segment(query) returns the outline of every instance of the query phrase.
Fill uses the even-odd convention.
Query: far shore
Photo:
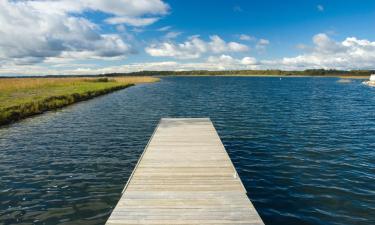
[[[66,106],[81,101],[141,83],[155,82],[164,77],[266,77],[289,78],[307,77],[318,78],[331,78],[368,80],[370,75],[334,74],[315,75],[277,74],[213,74],[225,71],[216,71],[206,74],[202,71],[192,75],[193,71],[175,71],[176,75],[172,72],[144,71],[143,74],[140,72],[129,74],[110,74],[86,76],[61,76],[55,77],[51,76],[45,77],[28,77],[24,78],[14,77],[0,77],[0,112],[0,126],[20,120],[27,117]]]
[[[327,69],[317,69],[295,70],[287,70],[270,69],[266,70],[185,70],[181,71],[163,70],[147,70],[134,72],[110,73],[103,74],[71,75],[48,75],[42,76],[47,78],[66,77],[123,77],[146,76],[156,77],[179,76],[237,76],[260,77],[336,77],[346,79],[369,79],[371,74],[375,74],[375,70],[349,70]],[[23,78],[26,76],[12,76],[15,77]],[[37,77],[35,76],[27,76],[30,77]]]
[[[295,70],[286,70],[271,69],[267,70],[195,70],[173,71],[143,71],[123,73],[113,73],[105,74],[105,76],[132,76],[136,75],[151,76],[237,76],[260,77],[335,77],[351,79],[368,79],[371,74],[375,74],[375,70],[348,70],[326,69],[317,69]]]
[[[227,75],[223,74],[224,75],[216,75],[204,74],[201,74],[197,75],[156,75],[156,77],[271,77],[290,78],[301,78],[305,77],[322,78],[333,78],[352,79],[358,79],[365,80],[369,79],[369,76],[365,76],[345,75],[259,75],[247,74],[249,75],[243,74],[236,74],[230,75],[232,74]]]

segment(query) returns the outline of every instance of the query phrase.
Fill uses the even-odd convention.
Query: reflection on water
[[[336,78],[278,78],[212,77],[182,78],[166,78],[160,83],[136,86],[53,112],[25,120],[13,125],[0,129],[0,223],[11,224],[19,222],[39,224],[103,224],[118,200],[122,189],[160,117],[211,117],[249,193],[250,197],[266,224],[375,224],[375,91],[355,79],[350,83],[339,83]]]

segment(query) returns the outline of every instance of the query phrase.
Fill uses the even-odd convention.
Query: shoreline
[[[10,107],[2,111],[9,114],[9,116],[4,118],[0,117],[0,127],[2,126],[11,124],[26,118],[45,113],[45,112],[60,109],[67,106],[80,102],[84,101],[119,90],[134,86],[134,84],[128,84],[130,85],[119,86],[98,91],[88,92],[82,94],[74,93],[69,95],[53,96],[45,99],[19,106]],[[33,110],[25,110],[29,108]]]
[[[53,95],[49,96],[36,100],[30,100],[24,103],[16,104],[9,107],[0,108],[0,128],[6,125],[9,125],[24,119],[37,115],[43,114],[44,112],[51,111],[63,108],[74,104],[80,102],[92,99],[96,97],[111,93],[120,90],[133,86],[140,83],[148,83],[160,81],[156,78],[150,78],[146,81],[139,81],[133,80],[133,82],[127,82],[121,83],[121,80],[119,83],[111,82],[113,86],[105,87],[101,87],[97,88],[96,86],[90,87],[89,86],[88,90],[72,92],[60,95]],[[103,82],[89,81],[84,82],[90,82],[95,85],[102,83],[107,86],[110,82],[108,80]],[[77,85],[76,83],[71,85]],[[86,83],[83,85],[87,85]]]
[[[262,77],[285,78],[302,78],[304,77],[321,78],[355,79],[360,80],[367,80],[368,76],[338,75],[269,75],[237,74],[220,75],[200,74],[195,75],[165,75],[143,76],[145,78],[149,78],[151,81],[130,82],[122,84],[118,83],[113,86],[103,88],[95,90],[95,89],[82,92],[81,93],[73,92],[61,95],[52,95],[41,99],[29,101],[29,102],[9,107],[0,108],[0,127],[11,124],[26,118],[44,113],[45,112],[60,109],[67,106],[113,92],[133,86],[139,83],[146,83],[158,81],[158,78],[175,77]],[[131,79],[138,78],[140,77],[128,76],[123,77],[110,77],[110,79]],[[91,78],[84,78],[85,79],[102,79],[97,77]],[[66,78],[53,78],[56,79],[60,79],[64,80]],[[32,78],[20,78],[23,79],[34,79]],[[9,78],[13,80],[18,78]],[[49,78],[40,78],[44,80]],[[78,79],[83,79],[81,78],[75,78]]]
[[[250,74],[246,75],[247,74],[241,75],[243,74],[229,75],[231,74],[225,75],[214,75],[206,74],[199,75],[201,74],[195,75],[190,75],[186,74],[188,75],[154,75],[157,77],[269,77],[288,78],[301,78],[305,77],[320,78],[332,78],[351,79],[355,79],[366,80],[370,77],[368,76],[362,76],[344,75],[254,75]]]

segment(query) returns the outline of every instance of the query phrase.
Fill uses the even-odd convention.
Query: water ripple
[[[279,224],[298,225],[304,224],[345,225],[349,224],[370,225],[375,224],[375,90],[364,86],[357,80],[346,84],[338,83],[336,78],[288,78],[281,81],[277,78],[210,77],[182,78],[166,78],[160,83],[136,86],[53,112],[31,118],[10,126],[0,129],[0,224],[24,223],[29,224],[103,224],[120,197],[121,191],[160,117],[210,117],[214,123],[232,160],[254,204],[267,225]]]

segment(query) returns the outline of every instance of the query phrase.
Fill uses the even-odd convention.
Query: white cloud
[[[266,45],[270,44],[269,40],[264,39],[260,39],[258,43],[260,45]]]
[[[133,26],[146,26],[154,23],[160,18],[151,17],[153,18],[141,18],[127,17],[123,16],[125,17],[113,17],[106,19],[106,22],[110,24],[127,24]]]
[[[69,0],[54,1],[50,0],[20,1],[0,0],[0,61],[4,64],[30,64],[42,62],[48,58],[59,57],[70,55],[81,55],[90,58],[103,58],[124,56],[134,51],[126,39],[127,35],[111,34],[103,34],[101,28],[96,24],[80,15],[87,11],[99,11],[107,14],[111,17],[106,21],[113,23],[121,23],[116,27],[123,32],[127,31],[122,24],[141,26],[147,25],[156,21],[159,17],[149,17],[163,15],[167,13],[169,8],[166,4],[159,0],[144,0],[140,1],[124,0],[85,0],[81,1]]]
[[[257,62],[256,58],[252,57],[245,57],[241,60],[241,64],[248,65],[256,65],[257,63]]]
[[[152,50],[161,51],[157,54],[164,55],[169,54],[175,56],[186,57],[186,53],[192,58],[197,56],[201,56],[202,52],[214,54],[208,57],[206,61],[199,57],[199,60],[192,61],[173,61],[155,62],[135,63],[118,66],[113,66],[101,68],[82,65],[74,69],[66,69],[62,70],[58,68],[51,69],[40,65],[0,66],[0,74],[33,74],[37,75],[50,74],[94,74],[118,72],[129,72],[147,70],[218,70],[253,69],[272,69],[293,70],[316,69],[320,68],[331,69],[371,69],[375,68],[375,41],[371,41],[354,37],[349,37],[340,42],[333,40],[326,34],[318,34],[312,37],[312,46],[306,46],[306,53],[292,57],[285,57],[280,59],[266,60],[259,60],[253,57],[249,56],[241,58],[236,58],[227,54],[223,54],[215,55],[211,48],[210,42],[206,42],[202,40],[197,36],[192,37],[184,43],[179,44],[162,43],[167,46]],[[53,58],[55,63],[60,64],[65,63],[62,61],[58,61],[58,58]],[[80,58],[81,54],[74,57]]]
[[[255,47],[258,51],[263,52],[261,51],[265,51],[265,50],[270,43],[270,41],[266,39],[259,39]]]
[[[317,6],[317,10],[321,12],[325,11],[324,10],[324,6],[320,4],[318,5]]]
[[[102,67],[88,61],[84,63],[76,62],[84,58],[97,59],[118,59],[124,56],[122,51],[132,51],[129,47],[118,35],[110,34],[99,34],[95,32],[96,26],[89,21],[73,18],[68,25],[62,23],[67,29],[77,29],[78,33],[74,35],[62,31],[54,33],[57,37],[64,37],[64,46],[39,40],[36,35],[42,33],[38,30],[33,29],[37,34],[31,35],[32,39],[17,39],[24,31],[15,30],[15,35],[11,37],[7,36],[0,38],[0,45],[6,47],[3,43],[4,37],[15,39],[13,49],[0,49],[0,74],[32,74],[36,75],[51,74],[93,74],[119,72],[129,72],[147,70],[224,70],[247,69],[271,69],[298,70],[323,68],[328,69],[375,69],[375,41],[350,37],[340,41],[334,40],[324,33],[313,35],[311,44],[305,44],[301,45],[302,54],[290,57],[262,60],[250,56],[238,57],[238,52],[248,50],[248,46],[232,42],[227,42],[217,36],[211,36],[209,40],[204,40],[198,36],[191,36],[183,43],[176,43],[169,40],[155,45],[151,45],[145,49],[148,54],[156,56],[172,57],[178,59],[191,59],[187,61],[178,60],[173,61],[134,63],[117,66]],[[268,46],[269,41],[260,39],[257,44]],[[40,61],[39,54],[45,59],[44,64],[32,64]],[[11,54],[14,59],[10,62],[6,60]],[[49,20],[54,24],[61,25],[59,21]],[[36,52],[26,57],[26,52]],[[81,41],[88,38],[89,42]],[[45,36],[40,39],[44,40]],[[26,23],[24,21],[17,22]]]
[[[136,0],[138,1],[130,0],[79,0],[81,1],[73,0],[36,0],[34,1],[30,1],[23,3],[27,6],[40,12],[55,14],[80,13],[87,11],[98,11],[106,13],[111,17],[106,20],[112,24],[124,23],[135,26],[144,26],[156,21],[159,18],[151,16],[158,16],[168,14],[169,6],[161,0]],[[10,1],[4,0],[2,0],[8,2]]]
[[[70,63],[60,63],[51,68],[47,68],[36,65],[23,65],[15,67],[0,68],[0,73],[9,75],[14,74],[25,74],[25,71],[29,71],[29,75],[41,75],[52,74],[56,75],[63,74],[79,75],[112,73],[127,72],[131,72],[149,70],[159,71],[166,70],[182,71],[183,70],[223,70],[246,69],[255,69],[259,68],[256,59],[251,57],[238,58],[234,58],[231,56],[225,54],[218,56],[210,56],[205,60],[201,60],[198,62],[187,62],[171,61],[155,62],[133,63],[119,66],[99,67],[88,64],[76,64],[72,67]]]
[[[310,49],[312,50],[296,57],[287,57],[277,60],[263,61],[264,66],[269,67],[285,69],[301,69],[314,68],[337,69],[371,69],[375,68],[375,42],[363,39],[359,39],[355,37],[349,37],[341,42],[334,41],[325,34],[321,33],[316,35],[312,38],[314,45]]]
[[[316,69],[320,68],[331,69],[343,69],[347,70],[354,69],[371,69],[375,68],[375,41],[371,41],[364,39],[359,39],[355,37],[349,37],[339,42],[331,39],[327,34],[315,34],[312,38],[313,46],[306,46],[306,53],[292,57],[285,57],[280,59],[268,60],[258,60],[249,56],[242,58],[235,58],[229,55],[223,54],[216,56],[214,55],[207,58],[207,61],[191,62],[187,63],[181,62],[166,63],[159,67],[155,64],[148,63],[140,65],[131,64],[126,67],[121,69],[126,70],[136,71],[136,67],[140,70],[152,69],[159,70],[197,70],[201,69],[214,70],[249,69],[274,69],[293,70]],[[203,42],[203,46],[207,46],[207,42]]]
[[[157,31],[164,32],[169,30],[173,27],[171,26],[165,26],[163,27],[162,27],[158,29],[157,30]]]
[[[245,52],[249,50],[249,47],[243,44],[242,44],[235,42],[229,42],[227,43],[217,35],[214,35],[210,37],[211,42],[210,40],[209,44],[210,46],[212,51],[215,53],[230,52]]]
[[[208,42],[203,40],[198,36],[192,36],[186,41],[182,43],[165,42],[157,44],[153,44],[145,48],[145,50],[149,55],[157,57],[171,57],[183,59],[189,59],[198,58],[202,56],[202,54],[208,53],[212,53],[216,54],[228,52],[245,52],[249,50],[249,46],[235,42],[226,42],[217,35],[213,35]]]
[[[254,41],[257,39],[255,37],[248,35],[244,34],[240,34],[242,35],[239,35],[239,39],[245,41]]]
[[[322,33],[315,35],[313,38],[313,42],[315,45],[315,51],[317,52],[330,54],[328,53],[334,53],[342,51],[346,51],[345,50],[344,46],[340,43],[338,43],[328,37],[328,35],[323,33]]]
[[[171,32],[168,32],[165,36],[166,39],[173,39],[181,35],[183,33],[181,32],[169,31]]]
[[[233,64],[237,61],[234,58],[228,55],[223,55],[225,54],[218,56],[212,56],[208,57],[207,62],[211,63],[222,64]]]
[[[208,57],[207,62],[207,63],[211,63],[221,67],[221,69],[253,69],[257,68],[257,64],[258,64],[257,60],[253,57],[245,57],[241,59],[233,58],[232,56],[226,55],[222,54],[224,55],[216,56],[212,56]]]

